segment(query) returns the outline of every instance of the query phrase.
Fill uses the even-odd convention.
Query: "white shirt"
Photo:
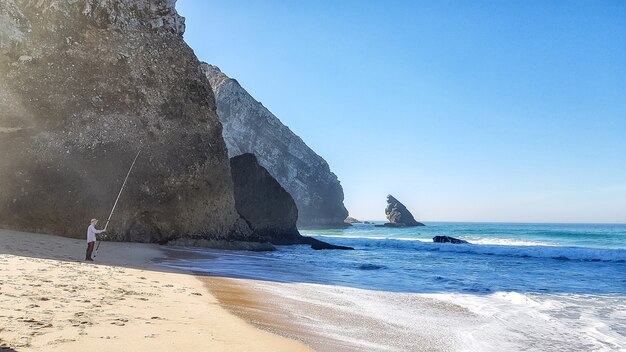
[[[97,230],[93,224],[92,224],[88,227],[87,234],[87,242],[92,242],[96,241],[96,234],[98,234],[104,232],[103,230]]]

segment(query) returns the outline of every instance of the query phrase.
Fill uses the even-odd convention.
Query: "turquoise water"
[[[459,332],[464,338],[484,344],[476,351],[564,351],[626,351],[626,225],[545,224],[455,223],[427,223],[425,227],[399,229],[376,227],[372,224],[358,224],[348,229],[306,230],[301,232],[328,242],[355,247],[354,251],[315,251],[304,245],[278,247],[278,251],[263,253],[198,249],[191,250],[211,253],[214,259],[174,260],[163,264],[208,275],[244,278],[282,283],[294,283],[299,288],[298,300],[316,302],[320,293],[336,292],[330,288],[347,287],[366,290],[349,299],[367,307],[373,306],[384,312],[403,312],[406,308],[403,300],[393,295],[425,296],[462,306],[481,317],[486,317],[486,325],[474,332]],[[452,236],[471,242],[466,244],[433,243],[431,238],[438,235]],[[384,315],[393,324],[413,324],[409,319]],[[346,297],[333,296],[337,301],[323,303],[336,306],[339,311],[346,302]],[[275,294],[294,297],[291,291],[275,290]],[[499,331],[482,336],[481,331]]]
[[[405,229],[375,227],[371,224],[358,224],[346,229],[316,230],[306,230],[302,232],[317,235],[347,237],[401,239],[416,239],[429,240],[435,236],[442,235],[456,237],[476,243],[511,244],[537,244],[595,248],[603,248],[626,249],[626,225],[620,224],[529,224],[507,223],[457,223],[433,222],[424,227],[404,228]]]
[[[336,244],[355,247],[356,251],[313,251],[307,246],[279,246],[279,251],[266,253],[230,252],[222,254],[214,260],[178,264],[192,266],[194,270],[219,275],[252,278],[285,282],[301,282],[338,285],[384,291],[426,293],[452,293],[488,294],[500,291],[515,292],[573,294],[626,294],[626,225],[460,223],[427,223],[425,227],[403,228],[404,229],[376,227],[372,224],[357,224],[347,229],[307,230],[301,233]],[[445,235],[467,240],[471,244],[432,243],[432,236]]]

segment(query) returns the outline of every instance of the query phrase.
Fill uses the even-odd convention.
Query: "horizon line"
[[[461,221],[439,220],[421,220],[418,222],[425,223],[462,223],[485,224],[535,224],[539,225],[543,224],[548,225],[626,225],[626,222],[548,222],[534,222],[512,221]],[[389,222],[386,220],[368,220],[358,219],[359,221],[378,222]]]

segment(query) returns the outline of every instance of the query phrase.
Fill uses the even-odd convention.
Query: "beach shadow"
[[[211,254],[192,251],[171,251],[169,247],[155,244],[101,241],[99,250],[94,252],[94,261],[85,261],[86,247],[86,241],[54,235],[39,234],[0,229],[0,255],[5,254],[41,260],[53,260],[61,262],[76,263],[147,270],[161,272],[190,272],[166,266],[158,266],[159,262],[167,260],[207,260],[212,258]]]

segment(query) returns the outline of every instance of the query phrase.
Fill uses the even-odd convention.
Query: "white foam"
[[[512,342],[515,346],[509,350],[576,351],[626,351],[626,336],[622,335],[626,327],[626,321],[612,318],[608,311],[617,312],[626,310],[626,296],[557,295],[534,295],[511,292],[498,292],[493,294],[483,296],[459,294],[431,294],[427,296],[460,305],[479,315],[489,318],[489,323],[470,333],[466,338],[471,340],[476,339],[489,342],[479,350],[489,351],[500,349],[491,347]]]
[[[356,247],[390,248],[424,250],[436,250],[444,252],[465,253],[507,256],[516,257],[549,258],[568,260],[601,261],[609,261],[626,262],[626,249],[591,248],[550,245],[534,242],[499,239],[481,239],[477,242],[466,244],[434,243],[430,240],[415,238],[410,239],[381,237],[372,237],[324,236],[333,238],[341,244]],[[492,245],[491,242],[499,242]]]
[[[626,347],[626,337],[620,334],[626,327],[623,320],[616,320],[602,313],[608,310],[618,313],[626,309],[626,296],[612,297],[581,295],[530,295],[514,292],[499,292],[489,295],[396,293],[314,284],[253,281],[249,283],[256,292],[264,292],[281,305],[274,308],[286,311],[286,315],[293,318],[292,323],[308,331],[315,331],[329,338],[346,342],[367,351],[397,351],[412,350],[409,346],[419,346],[427,350],[441,350],[483,352],[508,351],[623,351]]]

